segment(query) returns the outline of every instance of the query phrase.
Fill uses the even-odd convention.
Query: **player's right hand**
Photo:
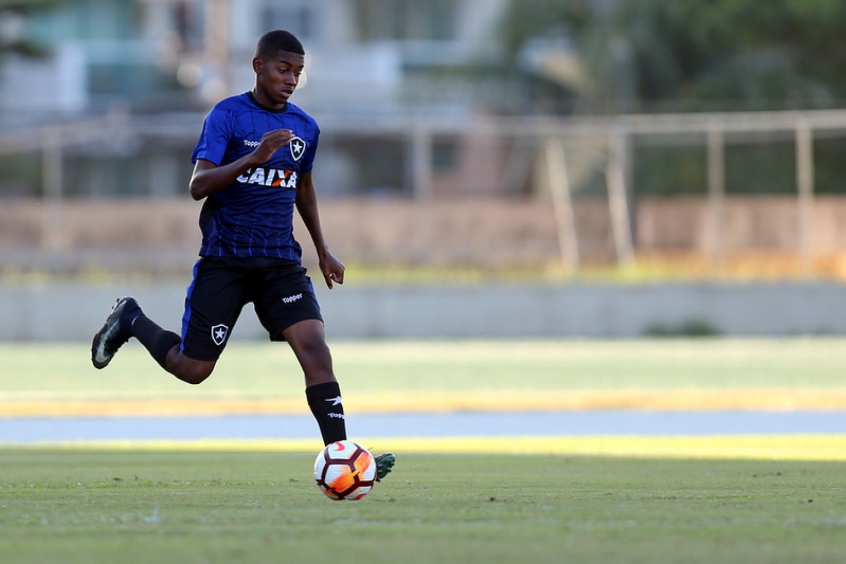
[[[274,153],[282,147],[286,146],[291,140],[295,136],[292,130],[284,129],[278,129],[267,132],[263,136],[258,145],[253,152],[253,156],[256,163],[264,163],[271,159]]]

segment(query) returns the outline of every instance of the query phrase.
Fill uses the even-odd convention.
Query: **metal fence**
[[[460,222],[463,218],[443,215],[450,202],[462,202],[467,221],[484,221],[473,214],[473,202],[501,201],[507,210],[518,203],[533,203],[537,211],[526,214],[527,226],[513,228],[517,238],[542,216],[553,225],[553,244],[543,246],[548,257],[576,270],[590,257],[630,264],[649,241],[642,231],[640,207],[657,199],[635,180],[641,148],[660,146],[668,160],[684,148],[701,150],[704,193],[691,195],[701,208],[701,224],[687,227],[701,230],[693,251],[704,252],[713,264],[721,264],[728,249],[739,250],[727,223],[734,195],[727,193],[727,150],[740,145],[792,144],[792,194],[780,196],[789,200],[795,216],[783,226],[796,240],[790,249],[808,272],[818,251],[841,252],[839,239],[820,244],[817,197],[815,148],[821,140],[846,138],[846,111],[813,111],[555,118],[539,116],[524,118],[470,116],[439,119],[437,115],[357,117],[329,115],[316,116],[323,132],[316,177],[324,201],[356,201],[359,207],[391,200],[413,207],[414,247],[432,249],[445,222]],[[40,203],[39,239],[26,244],[69,251],[66,204],[123,197],[163,199],[186,196],[190,154],[202,124],[201,114],[136,116],[117,111],[96,119],[48,123],[37,127],[10,128],[0,132],[0,160],[5,163],[0,179],[3,195],[36,200]],[[487,248],[504,243],[492,234],[487,240],[446,240],[443,245],[457,249],[456,256],[485,256]],[[582,218],[598,207],[606,215],[587,228]],[[14,227],[10,224],[0,230],[0,241],[7,247]],[[30,166],[13,170],[10,163],[30,162]],[[418,260],[432,259],[431,255],[417,253]],[[527,239],[527,248],[538,243]]]

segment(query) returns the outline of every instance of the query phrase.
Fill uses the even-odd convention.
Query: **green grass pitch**
[[[157,452],[5,449],[0,456],[0,561],[20,563],[257,562],[429,563],[434,562],[687,562],[841,562],[846,550],[846,477],[842,464],[823,462],[634,459],[589,457],[406,454],[394,472],[361,502],[336,502],[322,496],[310,478],[313,454],[286,453]]]
[[[830,338],[768,340],[737,339],[598,341],[567,340],[437,341],[330,341],[335,368],[346,396],[383,393],[561,391],[640,389],[762,389],[785,388],[822,389],[844,388],[843,368],[846,364],[846,340]],[[212,376],[200,386],[188,386],[164,374],[137,342],[129,342],[105,371],[93,370],[87,343],[0,343],[0,401],[32,400],[40,398],[83,399],[162,398],[203,398],[304,397],[302,373],[288,347],[283,344],[235,342],[229,345]]]
[[[801,437],[599,437],[511,438],[506,456],[501,442],[476,439],[392,439],[384,444],[399,455],[396,470],[361,502],[333,502],[319,492],[310,475],[318,443],[240,444],[0,445],[0,563],[218,563],[242,562],[423,563],[576,562],[583,563],[842,562],[846,551],[846,443],[841,435]],[[436,405],[440,394],[476,396],[494,391],[499,399],[524,392],[565,396],[587,391],[708,392],[756,396],[776,390],[784,398],[802,394],[813,400],[844,397],[845,340],[829,338],[766,340],[383,342],[331,343],[351,418],[361,406],[421,396]],[[283,398],[304,406],[301,371],[285,346],[233,342],[210,381],[198,387],[185,386],[164,375],[140,347],[131,342],[105,372],[91,369],[86,344],[60,344],[0,344],[0,406],[4,408],[58,409],[62,402],[102,402],[122,408],[134,400],[181,402]]]

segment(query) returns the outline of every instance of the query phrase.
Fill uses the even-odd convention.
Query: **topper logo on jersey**
[[[306,149],[306,144],[304,140],[298,136],[294,136],[289,142],[289,147],[291,155],[295,162],[300,160],[304,154]],[[258,147],[261,143],[258,141],[253,141],[245,139],[243,141],[245,146],[253,148]]]
[[[237,178],[238,182],[255,185],[293,189],[297,187],[298,177],[296,171],[278,169],[263,167],[256,167],[247,170]]]

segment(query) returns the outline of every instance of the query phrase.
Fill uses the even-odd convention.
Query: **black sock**
[[[176,345],[181,344],[181,338],[174,332],[163,329],[143,314],[141,314],[133,321],[131,330],[133,336],[137,338],[161,367],[166,369],[166,358],[169,351]]]
[[[306,394],[309,406],[319,426],[322,436],[325,445],[348,438],[346,434],[344,413],[339,384],[335,382],[328,382],[307,387]]]

